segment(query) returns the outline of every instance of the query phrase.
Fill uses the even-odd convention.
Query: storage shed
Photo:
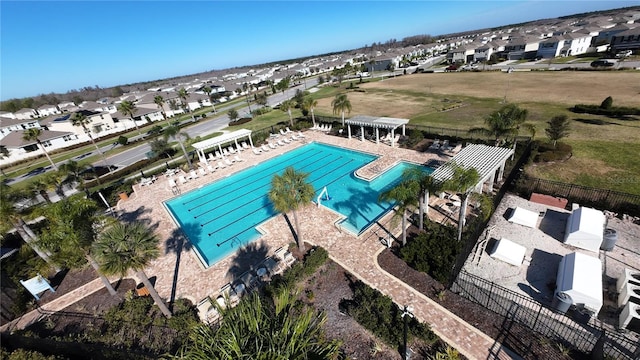
[[[526,251],[525,247],[515,243],[510,240],[502,238],[496,242],[495,246],[491,249],[490,256],[496,259],[501,260],[515,266],[520,266],[523,262]]]
[[[564,293],[570,296],[574,305],[583,307],[597,315],[603,303],[602,270],[602,262],[597,258],[580,253],[575,252],[566,255],[560,262],[556,282],[556,293]]]
[[[595,252],[599,252],[600,247],[602,243],[605,224],[605,216],[602,211],[590,208],[580,207],[574,210],[568,218],[565,231],[564,242],[569,245]]]
[[[539,213],[518,207],[516,207],[511,214],[508,221],[514,223],[526,226],[532,228],[537,228],[537,222],[539,217]]]

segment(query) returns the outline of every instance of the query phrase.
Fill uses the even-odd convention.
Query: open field
[[[536,71],[507,73],[499,72],[470,72],[409,75],[356,85],[363,91],[353,91],[344,89],[326,88],[316,93],[318,100],[317,114],[332,115],[331,102],[336,93],[348,91],[348,97],[352,105],[350,116],[361,114],[407,118],[414,124],[464,129],[483,125],[484,117],[502,106],[504,99],[530,111],[527,122],[536,125],[535,139],[544,139],[546,123],[552,116],[566,114],[571,120],[571,133],[564,141],[573,147],[573,157],[565,162],[528,167],[528,172],[534,176],[561,181],[640,194],[640,160],[637,155],[640,151],[640,117],[614,118],[585,114],[575,114],[569,110],[575,103],[599,104],[608,96],[612,96],[615,106],[640,106],[640,71]],[[531,135],[523,131],[522,135]]]

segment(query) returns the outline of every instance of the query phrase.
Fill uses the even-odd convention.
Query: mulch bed
[[[412,269],[389,249],[385,249],[378,257],[378,262],[383,269],[435,301],[470,324],[517,353],[525,359],[567,359],[553,342],[534,333],[526,327],[516,323],[506,324],[505,319],[497,314],[448,290],[440,283],[432,278],[428,274]],[[585,359],[582,353],[571,353],[571,359]]]

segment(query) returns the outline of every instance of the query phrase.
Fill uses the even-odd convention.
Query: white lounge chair
[[[237,153],[241,153],[243,151],[242,147],[238,144],[236,144],[236,148],[235,149]]]
[[[329,124],[328,128],[324,131],[327,132],[328,132],[332,130],[332,124]]]
[[[216,321],[220,318],[220,314],[217,308],[209,297],[206,298],[200,301],[197,306],[198,314],[201,320],[202,321],[207,324],[210,324]]]
[[[279,130],[279,131],[281,135],[285,135],[286,137],[286,134],[284,130],[282,129]]]
[[[266,145],[262,145],[260,149],[264,152],[268,152],[269,150],[269,149]]]
[[[225,164],[229,166],[233,165],[233,162],[231,161],[227,158],[224,159]]]
[[[275,149],[278,147],[271,142],[268,143],[269,148],[274,149]],[[278,143],[282,141],[278,140]]]
[[[226,156],[230,155],[229,154],[228,150],[225,148],[224,149],[223,147],[222,152],[223,157]]]
[[[240,162],[245,161],[237,155],[235,155],[233,159],[236,162]]]
[[[229,146],[227,149],[230,154],[234,154],[236,153],[234,148],[232,147],[234,146]]]
[[[174,179],[173,178],[169,178],[168,181],[170,189],[176,188],[177,186],[177,185]],[[186,179],[185,180],[186,182]]]
[[[208,161],[214,161],[216,160],[214,156],[214,153],[209,153],[207,159],[208,157]]]
[[[189,178],[192,179],[197,179],[198,177],[198,175],[194,169],[192,169],[191,171],[190,169]]]
[[[429,149],[433,149],[436,150],[440,148],[440,141],[439,139],[435,139],[433,144],[431,145],[430,145]]]
[[[202,167],[200,167],[199,170],[200,175],[205,176],[208,174],[206,169]]]
[[[212,165],[208,164],[210,165],[207,165],[207,168],[210,173],[212,173],[216,170],[215,169]]]
[[[253,148],[252,150],[255,155],[259,155],[263,152],[259,149]]]
[[[185,184],[189,181],[184,177],[186,176],[181,175],[178,177],[178,181],[179,180],[181,184]]]
[[[290,127],[286,127],[285,129],[287,134],[289,133],[293,133],[292,132],[289,128]]]
[[[222,168],[220,169],[226,168],[226,165],[221,161],[219,161],[218,164],[218,168]]]
[[[299,138],[305,138],[306,136],[300,131],[298,131],[298,134],[297,134]]]
[[[291,143],[291,140],[287,138],[284,138],[283,141],[287,144]]]
[[[245,143],[247,142],[242,142],[241,144],[242,148],[247,150],[251,148]]]
[[[217,159],[222,159],[222,155],[221,155],[220,151],[216,151],[215,154]]]

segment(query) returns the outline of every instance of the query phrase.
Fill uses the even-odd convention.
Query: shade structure
[[[212,149],[219,149],[222,153],[222,145],[229,144],[235,144],[237,149],[239,147],[238,140],[246,138],[250,143],[251,147],[253,147],[253,143],[251,137],[252,131],[247,129],[240,129],[233,132],[226,133],[219,136],[198,142],[192,144],[198,155],[200,159],[200,161],[206,163],[207,161],[205,154],[205,151]]]
[[[531,211],[520,207],[516,207],[507,221],[518,224],[532,228],[537,228],[537,222],[539,215],[537,212]]]
[[[523,262],[526,251],[525,247],[505,238],[501,238],[501,239],[497,241],[490,253],[491,257],[508,263],[515,266],[520,266]]]
[[[595,252],[599,252],[600,247],[602,243],[606,218],[603,212],[595,209],[584,207],[580,207],[574,210],[568,219],[566,225],[564,243],[583,249]]]
[[[560,262],[556,282],[556,293],[564,293],[570,296],[574,305],[583,307],[597,315],[603,303],[602,270],[602,264],[600,259],[581,253],[575,252],[566,255]]]

